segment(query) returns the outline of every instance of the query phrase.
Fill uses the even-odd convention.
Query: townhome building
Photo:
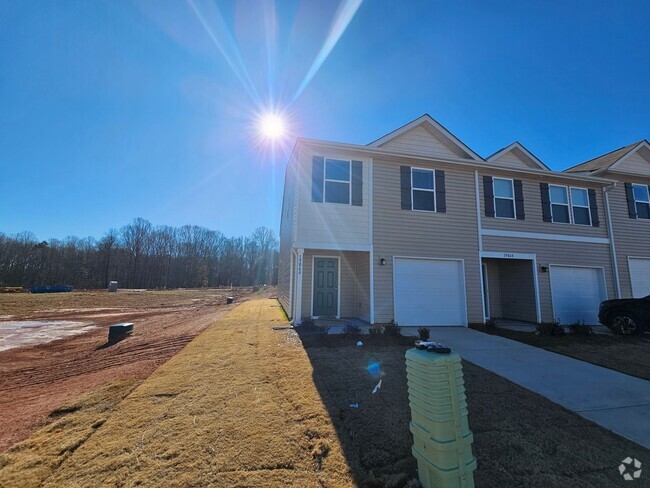
[[[617,279],[616,285],[620,296],[638,298],[650,295],[650,144],[644,140],[626,146],[594,159],[565,170],[566,173],[602,177],[616,181],[605,195],[609,204],[613,241]]]
[[[619,272],[627,260],[626,269],[643,269],[647,260],[648,225],[644,226],[644,193],[636,186],[649,183],[650,171],[647,142],[629,149],[636,155],[623,169],[626,179],[613,178],[620,166],[599,173],[602,165],[571,168],[565,172],[552,171],[518,141],[483,159],[429,115],[425,115],[365,146],[301,138],[296,142],[286,170],[280,233],[279,298],[288,316],[298,325],[306,318],[356,318],[372,323],[394,322],[404,326],[466,325],[496,318],[529,322],[596,323],[599,304],[604,299],[644,292],[642,278],[634,292]],[[635,219],[630,218],[630,190],[635,200]],[[639,236],[627,236],[634,225]],[[625,222],[621,212],[629,209]]]

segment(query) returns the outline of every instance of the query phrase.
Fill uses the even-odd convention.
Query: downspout
[[[291,247],[290,254],[290,271],[289,294],[289,313],[291,320],[289,321],[293,324],[295,319],[294,308],[295,302],[294,277],[294,268],[295,250]]]
[[[370,264],[369,268],[370,292],[369,303],[370,311],[369,315],[370,323],[374,325],[375,319],[374,273],[374,266],[375,262],[374,257],[374,222],[373,224],[374,214],[373,183],[374,162],[373,158],[370,158],[369,165],[369,226],[370,248],[369,256]]]
[[[613,184],[603,188],[604,196],[608,231],[610,242],[610,249],[614,273],[616,298],[621,298],[621,294],[619,273],[615,243],[609,201],[609,192],[617,186],[616,181]]]
[[[479,268],[481,296],[481,300],[482,308],[481,313],[484,322],[490,317],[485,317],[486,306],[485,305],[485,298],[484,281],[482,261],[483,244],[482,241],[482,226],[480,202],[479,177],[478,169],[475,172],[475,191],[477,219],[477,226],[478,246],[479,254],[478,258],[479,264]]]
[[[304,249],[299,247],[296,251],[297,255],[296,266],[296,304],[295,309],[294,326],[301,325],[302,321],[302,293],[303,285]]]

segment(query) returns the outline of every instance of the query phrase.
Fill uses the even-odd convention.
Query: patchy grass
[[[80,446],[101,427],[117,404],[124,398],[140,383],[136,379],[126,379],[105,386],[57,409],[51,413],[52,423],[36,432],[28,439],[15,445],[6,452],[0,455],[0,486],[38,487]]]
[[[311,366],[304,348],[293,331],[272,331],[271,326],[287,323],[276,300],[258,300],[244,303],[219,320],[161,367],[123,401],[102,427],[73,453],[46,482],[44,486],[134,486],[139,484],[153,486],[315,486],[354,486],[353,480],[334,428],[311,377]]]
[[[287,322],[275,300],[257,300],[244,303],[213,324],[126,397],[91,436],[71,437],[60,445],[74,448],[45,480],[43,486],[99,486],[334,487],[345,486],[411,488],[417,486],[416,464],[410,452],[412,441],[408,428],[409,414],[404,355],[413,339],[389,338],[355,347],[356,338],[313,338],[303,344],[294,330],[271,330]],[[622,482],[616,467],[628,455],[646,461],[650,452],[570,412],[540,396],[469,363],[464,363],[471,427],[475,433],[474,452],[479,462],[475,475],[476,487],[515,486],[616,486]],[[382,388],[375,394],[371,393],[379,380],[369,372],[371,363],[379,363],[382,376]],[[7,462],[4,469],[24,470]]]
[[[539,336],[531,332],[515,331],[503,328],[487,328],[481,325],[471,325],[475,329],[490,334],[496,335],[561,354],[637,377],[650,380],[650,334],[637,337],[630,337],[595,334],[590,336],[585,335],[569,334],[562,336]]]

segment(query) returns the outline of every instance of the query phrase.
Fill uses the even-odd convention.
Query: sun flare
[[[284,120],[279,116],[272,113],[261,116],[259,124],[259,132],[265,137],[269,139],[278,139],[285,135],[286,131],[286,126]]]

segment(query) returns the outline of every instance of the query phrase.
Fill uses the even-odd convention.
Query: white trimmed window
[[[549,189],[551,206],[552,222],[557,223],[563,223],[570,224],[571,220],[569,208],[569,203],[568,190],[566,186],[553,185],[549,185]]]
[[[325,191],[324,200],[329,203],[350,204],[351,198],[351,163],[349,160],[325,159],[325,176],[324,185]]]
[[[633,184],[632,187],[634,196],[637,218],[642,219],[650,219],[650,188],[646,185],[637,184]]]
[[[493,181],[494,201],[495,215],[498,218],[514,219],[516,217],[515,210],[514,183],[512,179],[500,178],[494,178]]]
[[[570,190],[572,211],[573,223],[579,225],[591,226],[592,225],[588,191],[587,189],[579,188],[572,188]]]
[[[558,185],[549,185],[552,219],[553,223],[560,223],[591,226],[592,224],[588,189],[577,188]]]
[[[435,172],[432,170],[415,168],[411,168],[412,206],[412,210],[427,211],[435,212]]]

